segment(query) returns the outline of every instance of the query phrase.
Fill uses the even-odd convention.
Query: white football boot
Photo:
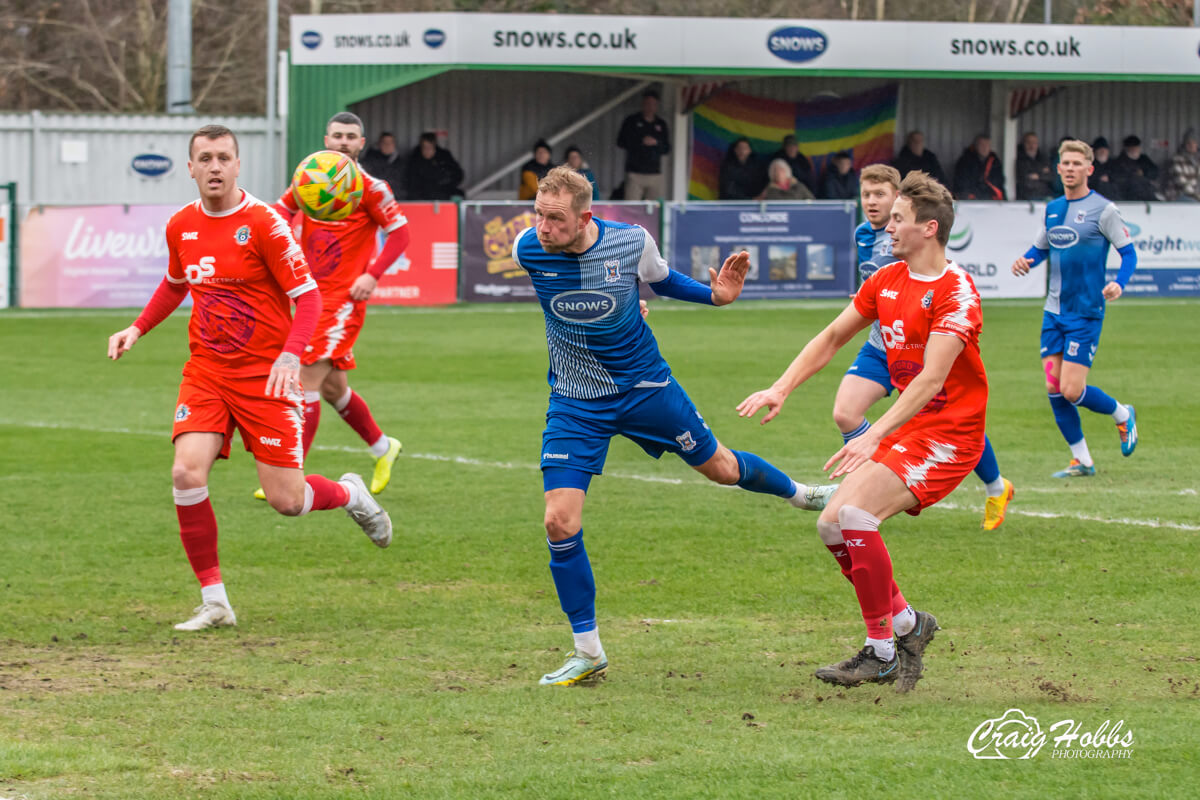
[[[362,529],[372,542],[382,549],[388,547],[392,539],[392,524],[389,516],[371,494],[360,475],[353,473],[347,473],[341,476],[340,481],[351,483],[356,487],[357,500],[345,506],[345,511]]]
[[[232,609],[228,606],[216,601],[205,601],[193,611],[194,616],[187,621],[176,624],[174,628],[181,631],[197,631],[215,627],[230,626],[236,626],[236,616]]]

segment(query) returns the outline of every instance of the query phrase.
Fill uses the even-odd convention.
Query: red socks
[[[312,495],[311,507],[307,510],[324,510],[340,508],[348,504],[350,499],[349,490],[341,484],[319,475],[309,475],[304,478]]]
[[[344,404],[337,408],[339,414],[362,439],[366,444],[371,445],[379,441],[383,433],[374,420],[366,403],[355,391],[349,389],[349,398]]]
[[[835,545],[826,545],[827,548],[838,562],[842,573],[846,579],[853,583],[851,571],[852,569],[852,561],[845,542]]]
[[[843,506],[839,511],[839,522],[852,562],[851,577],[870,639],[889,639],[893,637],[892,619],[893,609],[902,610],[905,605],[894,606],[894,597],[902,603],[903,599],[894,583],[892,562],[878,530],[879,520],[861,509],[851,506]]]
[[[307,456],[319,425],[321,400],[319,392],[306,392],[304,402],[304,420],[302,436],[302,443],[304,459],[307,460]]]
[[[206,486],[193,489],[173,490],[180,530],[180,537],[190,564],[202,587],[222,583],[217,550],[218,530],[214,513]]]

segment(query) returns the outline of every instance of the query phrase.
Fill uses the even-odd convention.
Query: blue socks
[[[596,629],[595,599],[596,593],[593,574],[583,541],[582,529],[574,535],[557,543],[547,540],[550,551],[549,565],[563,612],[567,615],[574,633],[580,633]]]
[[[1095,386],[1086,386],[1080,397],[1074,405],[1083,407],[1097,413],[1109,415],[1116,411],[1117,401]]]
[[[841,434],[845,443],[847,443],[863,434],[871,427],[871,423],[864,418],[863,422],[855,429],[849,432],[845,432]]]
[[[989,439],[985,436],[984,449],[978,462],[974,470],[975,474],[986,484],[990,484],[1000,478],[1000,471],[997,460]]]
[[[1079,414],[1075,406],[1069,401],[1065,399],[1061,393],[1050,393],[1048,397],[1057,425],[1069,446],[1083,440],[1083,434]]]
[[[736,484],[741,488],[755,492],[775,495],[787,499],[795,495],[795,485],[790,477],[771,464],[755,454],[743,451],[732,450],[739,467],[739,478]]]

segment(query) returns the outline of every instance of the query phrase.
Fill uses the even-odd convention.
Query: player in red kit
[[[768,407],[764,423],[776,417],[789,394],[824,366],[857,332],[879,319],[891,381],[901,396],[865,434],[846,443],[825,466],[846,477],[819,518],[817,530],[855,590],[868,632],[864,647],[851,659],[816,670],[819,679],[844,686],[896,682],[898,692],[912,689],[923,673],[923,653],[938,627],[934,616],[909,606],[894,579],[891,559],[879,533],[880,522],[904,510],[913,515],[947,496],[975,468],[984,446],[987,382],[978,343],[982,320],[979,295],[967,271],[945,258],[945,246],[954,220],[953,201],[947,190],[923,172],[912,172],[903,180],[887,226],[898,261],[878,270],[863,284],[851,304],[824,330],[812,339],[772,387],[751,395],[737,407],[743,417]]]
[[[328,402],[362,439],[376,460],[370,490],[379,494],[390,482],[392,466],[401,450],[401,442],[382,433],[363,398],[348,386],[347,372],[356,367],[353,348],[365,320],[366,302],[376,287],[378,278],[402,255],[410,240],[407,222],[387,183],[363,172],[364,192],[357,209],[344,219],[326,222],[303,216],[300,243],[321,293],[323,306],[315,334],[302,355],[301,381],[305,388],[303,449],[306,457],[319,424],[321,398]],[[328,121],[323,145],[357,160],[364,145],[362,121],[354,113],[340,112]],[[275,208],[290,220],[300,211],[289,189],[279,200]],[[382,229],[387,237],[375,261],[376,229]]]
[[[208,494],[208,476],[215,459],[228,457],[235,428],[240,432],[245,448],[253,454],[266,499],[281,515],[300,516],[314,510],[343,508],[377,546],[387,547],[392,537],[391,520],[368,491],[360,476],[348,472],[338,481],[303,473],[300,353],[310,339],[320,312],[320,293],[286,221],[276,211],[236,186],[240,166],[236,137],[227,127],[211,125],[200,128],[190,140],[188,169],[201,197],[172,216],[166,229],[169,258],[168,273],[135,323],[109,337],[108,356],[116,361],[192,293],[193,307],[189,328],[190,357],[184,367],[172,433],[175,455],[172,471],[175,502],[184,549],[201,586],[202,602],[192,618],[174,627],[188,631],[237,624],[222,579],[217,552],[217,525]]]

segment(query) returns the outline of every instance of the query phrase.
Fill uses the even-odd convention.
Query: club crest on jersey
[[[934,292],[931,288],[922,298],[921,305],[923,309],[927,309],[931,308]]]
[[[1081,223],[1085,222],[1087,214],[1086,210],[1080,210],[1075,217],[1075,223]]]
[[[248,225],[244,225],[237,229],[234,235],[235,241],[240,245],[245,245],[251,240],[251,232]]]
[[[606,283],[610,283],[618,281],[620,277],[619,270],[619,260],[611,260],[609,261],[605,261],[603,265],[605,270],[605,279]]]
[[[675,437],[683,452],[688,453],[695,449],[697,444],[690,431],[685,431],[685,432]]]
[[[177,408],[174,418],[176,422],[180,422],[186,420],[190,415],[190,408],[185,404],[180,404]]]

